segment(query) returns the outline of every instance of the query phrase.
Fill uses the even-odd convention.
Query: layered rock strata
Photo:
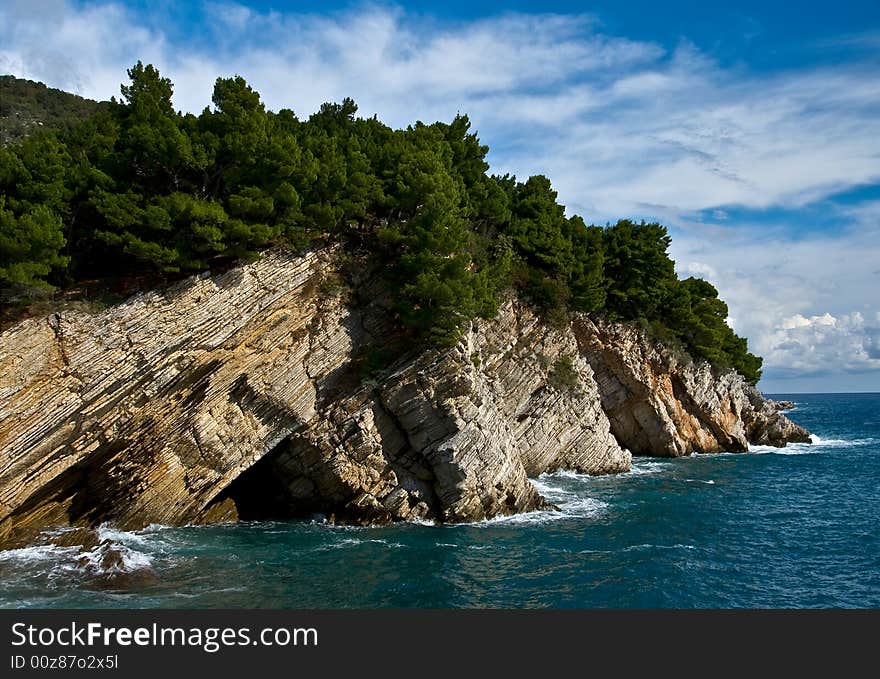
[[[571,326],[582,353],[593,369],[601,397],[602,406],[608,417],[616,439],[634,454],[670,457],[684,456],[696,452],[746,452],[750,443],[783,446],[788,442],[810,442],[809,432],[789,420],[738,373],[731,371],[718,375],[707,362],[694,363],[651,341],[645,332],[634,326],[578,316]]]
[[[528,479],[547,471],[569,469],[589,474],[617,473],[630,468],[630,453],[666,455],[745,449],[749,441],[778,444],[808,436],[735,374],[714,376],[708,367],[681,364],[634,329],[579,316],[565,328],[548,327],[527,306],[508,298],[495,320],[474,322],[455,348],[413,353],[365,377],[365,355],[393,332],[381,304],[353,304],[338,281],[332,249],[297,256],[279,252],[217,276],[200,275],[165,289],[142,294],[96,315],[70,311],[28,320],[0,334],[0,542],[13,543],[50,524],[93,526],[109,520],[122,527],[321,514],[346,523],[383,523],[399,520],[470,521],[542,507],[544,502]]]

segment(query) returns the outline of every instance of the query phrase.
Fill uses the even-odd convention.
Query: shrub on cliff
[[[560,391],[569,392],[575,392],[580,383],[578,375],[574,367],[573,359],[569,356],[560,356],[554,363],[549,375],[549,384],[554,388]]]

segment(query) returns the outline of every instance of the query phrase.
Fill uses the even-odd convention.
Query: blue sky
[[[524,176],[538,172],[550,176],[569,210],[599,224],[621,217],[659,219],[670,227],[679,274],[704,276],[716,285],[730,305],[730,322],[765,359],[764,391],[880,391],[880,3],[863,1],[826,3],[702,2],[496,2],[466,1],[391,3],[335,2],[222,2],[7,0],[0,7],[0,70],[101,99],[116,94],[126,68],[138,59],[154,63],[175,82],[175,105],[196,112],[209,103],[213,80],[219,75],[242,74],[260,91],[270,108],[290,107],[305,117],[324,101],[353,96],[363,112],[398,126],[468,113],[490,151],[493,170]]]

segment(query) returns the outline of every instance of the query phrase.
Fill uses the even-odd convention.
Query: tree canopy
[[[470,319],[495,315],[502,289],[512,286],[546,314],[564,319],[569,311],[605,314],[611,318],[644,323],[656,336],[722,368],[733,367],[753,382],[759,380],[761,363],[726,323],[727,308],[712,285],[700,279],[679,280],[668,252],[670,238],[663,225],[625,220],[603,227],[586,224],[580,216],[567,216],[549,179],[538,174],[525,180],[489,174],[487,151],[464,114],[451,121],[392,129],[375,118],[361,118],[352,99],[326,104],[304,121],[291,110],[268,111],[257,92],[240,76],[216,79],[211,103],[198,116],[173,109],[173,84],[154,67],[139,62],[130,69],[120,96],[61,126],[48,125],[0,150],[0,285],[7,300],[89,279],[146,272],[180,275],[255,256],[271,245],[298,249],[332,240],[367,253],[380,266],[390,305],[402,327],[417,340],[442,345],[455,342]]]

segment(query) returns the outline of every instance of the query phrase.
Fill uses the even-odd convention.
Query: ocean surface
[[[880,607],[880,394],[773,395],[797,401],[789,416],[815,433],[814,445],[796,444],[783,449],[754,447],[750,453],[698,455],[683,459],[637,458],[632,471],[618,476],[590,477],[569,473],[545,474],[533,482],[562,509],[456,526],[405,525],[383,528],[336,527],[318,523],[264,523],[178,528],[155,526],[133,533],[103,527],[100,533],[122,546],[125,568],[152,576],[103,580],[74,548],[40,547],[0,551],[0,607],[281,607],[285,608],[396,607],[613,607],[617,608],[768,607]]]

